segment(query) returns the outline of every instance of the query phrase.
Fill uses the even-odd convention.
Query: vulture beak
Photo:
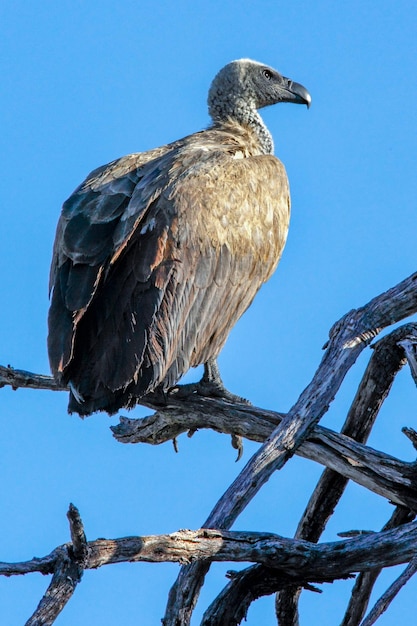
[[[286,85],[284,89],[285,94],[282,101],[286,102],[290,102],[298,104],[305,104],[309,108],[311,104],[311,96],[305,87],[298,83],[294,82],[289,79],[284,78]]]

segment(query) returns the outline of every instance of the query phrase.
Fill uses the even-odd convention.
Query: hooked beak
[[[285,95],[282,101],[287,102],[291,102],[297,104],[305,104],[309,108],[311,104],[311,96],[305,87],[298,83],[294,82],[289,79],[285,78],[286,84],[284,88]]]

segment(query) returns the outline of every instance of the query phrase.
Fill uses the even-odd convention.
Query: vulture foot
[[[206,397],[211,397],[220,398],[228,401],[234,403],[250,405],[249,401],[227,390],[222,381],[216,359],[210,359],[204,366],[204,373],[202,378],[199,382],[176,386],[174,389],[177,397],[184,398],[197,394]],[[237,456],[236,461],[239,461],[243,453],[243,448],[242,437],[238,435],[231,435],[231,446],[237,450]]]
[[[216,359],[210,359],[204,366],[204,373],[202,378],[199,382],[175,386],[175,392],[177,397],[186,398],[193,394],[197,394],[206,397],[211,397],[220,398],[235,403],[250,405],[249,401],[242,397],[232,393],[226,389],[221,378]]]

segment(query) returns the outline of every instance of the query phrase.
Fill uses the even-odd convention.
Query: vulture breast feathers
[[[283,166],[266,145],[270,140],[254,105],[255,121],[239,119],[228,103],[227,114],[212,113],[213,125],[209,129],[148,152],[129,155],[93,171],[64,204],[56,233],[50,279],[51,298],[48,344],[51,368],[55,377],[71,387],[69,409],[84,416],[100,409],[112,413],[123,407],[133,407],[141,397],[152,390],[171,388],[188,369],[216,358],[233,326],[252,301],[257,291],[275,269],[283,249],[288,231],[290,204],[287,177]],[[249,67],[258,70],[267,66],[244,60]],[[296,97],[308,104],[305,91]],[[220,97],[216,93],[212,97],[211,109]],[[305,89],[295,83],[295,92]]]

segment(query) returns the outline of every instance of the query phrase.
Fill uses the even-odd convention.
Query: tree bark
[[[416,463],[407,463],[364,445],[398,371],[408,359],[413,378],[417,381],[417,324],[406,324],[375,344],[373,354],[340,434],[317,424],[328,409],[346,374],[362,351],[382,329],[417,311],[417,273],[358,309],[350,311],[331,329],[324,355],[313,379],[287,414],[218,399],[201,397],[181,398],[175,389],[166,395],[150,394],[140,401],[157,412],[143,420],[121,419],[112,434],[122,443],[161,443],[188,431],[190,435],[200,428],[211,428],[236,438],[245,437],[263,443],[213,509],[201,529],[181,531],[168,535],[87,541],[78,510],[71,504],[68,512],[71,542],[57,548],[49,555],[20,563],[0,563],[0,574],[8,576],[37,572],[52,576],[50,585],[27,625],[52,624],[73,593],[85,570],[119,562],[178,562],[184,565],[170,595],[164,621],[165,626],[186,626],[189,622],[207,571],[213,561],[250,562],[256,564],[239,572],[229,574],[230,582],[205,612],[203,625],[238,624],[245,616],[251,602],[261,595],[277,592],[276,613],[281,626],[298,626],[298,598],[303,588],[315,591],[313,584],[349,577],[359,572],[342,626],[357,626],[364,617],[373,584],[382,568],[401,563],[408,563],[403,573],[381,597],[361,625],[371,626],[417,569],[415,550],[417,523],[413,522],[417,509]],[[326,467],[301,519],[294,540],[268,533],[234,532],[227,530],[275,470],[282,468],[295,452]],[[349,479],[398,505],[393,516],[381,532],[358,533],[336,542],[316,543],[342,495]],[[24,387],[57,391],[66,390],[50,377],[0,366],[0,386]],[[413,445],[417,446],[417,436],[411,428],[403,428]]]

